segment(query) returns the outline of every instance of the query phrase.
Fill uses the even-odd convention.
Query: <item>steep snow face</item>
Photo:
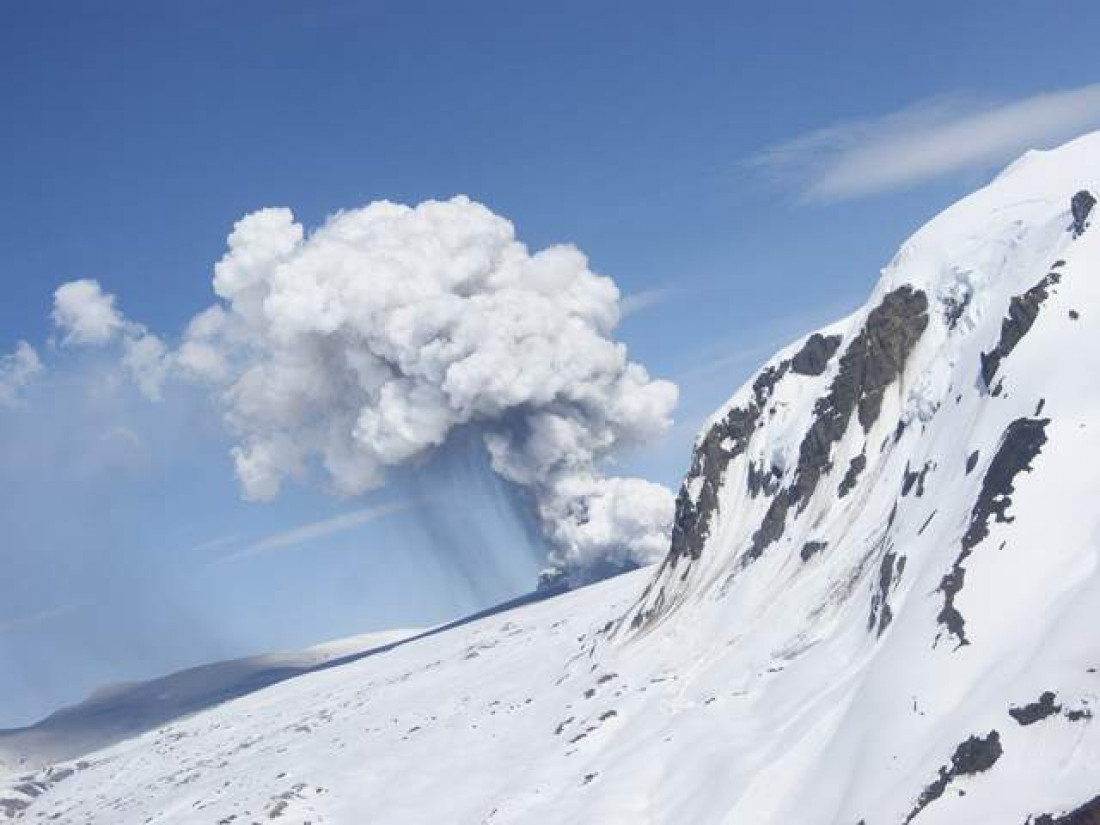
[[[1018,161],[989,186],[942,213],[904,244],[863,309],[781,351],[707,423],[681,491],[670,552],[657,570],[645,570],[401,645],[380,655],[295,678],[71,762],[16,779],[0,795],[0,816],[91,823],[201,822],[724,823],[833,825],[1086,824],[1100,816],[1100,636],[1093,630],[1100,611],[1100,462],[1100,227],[1089,225],[1100,182],[1100,133]]]
[[[1089,226],[1100,176],[1100,135],[1089,135],[1052,152],[1027,154],[984,189],[951,207],[916,233],[886,268],[869,302],[852,316],[781,351],[706,424],[679,497],[671,550],[629,620],[643,638],[690,625],[692,640],[731,637],[723,659],[775,670],[768,696],[837,693],[829,708],[837,715],[813,760],[846,766],[843,782],[830,770],[823,781],[808,774],[777,820],[806,818],[804,805],[824,813],[821,821],[1019,821],[1055,798],[1100,794],[1100,742],[1088,720],[1099,689],[1100,638],[1087,629],[1089,611],[1100,605],[1100,510],[1095,503],[1100,484],[1100,376],[1097,359],[1100,348],[1100,231]],[[1016,724],[1006,709],[1038,701],[1047,691],[1079,709],[1072,723],[1063,712],[1042,728]],[[971,772],[951,769],[953,753],[975,736],[987,752]]]

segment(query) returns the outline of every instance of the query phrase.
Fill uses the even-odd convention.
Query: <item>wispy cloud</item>
[[[764,149],[748,160],[748,164],[767,173],[778,182],[794,189],[803,202],[837,202],[910,187],[955,173],[981,169],[1006,162],[1026,150],[1046,148],[1100,125],[1100,82],[1074,89],[1044,93],[1011,101],[995,103],[959,94],[919,101],[899,111],[876,117],[836,123]]]
[[[309,523],[268,536],[221,557],[218,562],[234,561],[273,551],[296,546],[350,530],[365,524],[373,522],[412,507],[413,501],[397,501],[359,509],[328,519]],[[220,544],[219,539],[203,545],[208,548]]]
[[[82,607],[83,603],[75,603],[46,609],[6,619],[0,619],[0,636],[5,634],[61,618],[75,612]]]
[[[190,547],[188,552],[193,553],[202,553],[207,552],[238,543],[243,540],[244,535],[239,533],[232,534],[215,537],[211,539],[203,541]]]
[[[620,312],[623,319],[650,308],[668,299],[673,290],[668,287],[661,287],[625,295],[620,302]]]
[[[22,389],[44,368],[34,348],[24,341],[19,341],[14,351],[10,354],[0,355],[0,406],[14,406],[19,403]]]

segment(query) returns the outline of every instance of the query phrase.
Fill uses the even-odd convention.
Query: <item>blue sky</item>
[[[424,467],[399,473],[385,489],[349,501],[296,485],[268,504],[243,502],[228,456],[229,441],[208,398],[177,386],[154,406],[123,380],[109,355],[62,347],[49,321],[53,292],[61,282],[92,277],[117,296],[121,309],[170,340],[213,298],[210,279],[234,221],[261,206],[289,206],[308,227],[335,211],[383,198],[409,203],[464,193],[510,219],[530,248],[574,242],[637,306],[618,331],[635,359],[682,388],[677,423],[660,445],[623,457],[623,469],[675,486],[699,422],[779,345],[858,306],[905,235],[1028,146],[1043,147],[1100,125],[1093,42],[1100,13],[1091,3],[786,4],[782,9],[731,3],[283,2],[91,3],[9,2],[0,32],[0,279],[0,355],[28,341],[43,364],[0,407],[0,558],[6,586],[0,604],[0,726],[26,723],[106,682],[145,677],[198,662],[382,628],[433,623],[530,589],[546,548],[511,507],[513,493],[484,470],[484,457],[464,444],[451,444]]]

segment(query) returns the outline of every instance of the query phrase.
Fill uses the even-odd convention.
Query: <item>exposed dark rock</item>
[[[786,519],[788,511],[795,500],[793,488],[785,488],[776,494],[766,511],[759,527],[753,534],[749,550],[745,558],[747,562],[751,562],[760,556],[766,547],[781,537],[785,530]]]
[[[1005,514],[1011,503],[1011,495],[1015,492],[1014,481],[1019,472],[1032,470],[1031,462],[1039,455],[1047,439],[1045,429],[1051,419],[1019,418],[1008,425],[983,480],[983,487],[972,511],[970,525],[962,541],[963,548],[969,550],[988,535],[988,521],[991,516],[995,516],[998,522],[1007,523],[1013,520]]]
[[[895,582],[895,566],[896,554],[888,551],[883,557],[880,569],[877,591],[873,596],[868,626],[868,630],[873,630],[877,627],[877,635],[881,636],[892,620],[892,611],[888,603],[889,593]],[[899,567],[896,575],[900,579],[901,568]]]
[[[1092,720],[1092,712],[1086,708],[1069,710],[1065,714],[1065,716],[1069,721],[1074,722],[1088,720]]]
[[[779,486],[780,472],[774,467],[767,468],[756,462],[750,462],[748,466],[748,478],[747,483],[750,496],[755,498],[762,494],[769,496],[774,495]]]
[[[922,497],[924,493],[924,484],[926,476],[929,471],[933,466],[933,462],[927,461],[919,472],[914,471],[910,471],[907,465],[903,478],[902,495],[904,497],[908,495],[915,483],[917,497]]]
[[[866,456],[861,453],[852,459],[846,472],[838,488],[838,497],[844,497],[849,494],[856,484],[859,476],[866,466]]]
[[[1011,300],[1007,317],[1002,320],[1000,339],[992,351],[981,355],[981,374],[987,388],[991,388],[991,383],[996,374],[1003,359],[1007,357],[1032,327],[1038,315],[1040,307],[1049,296],[1049,289],[1060,281],[1060,274],[1052,271],[1025,293],[1015,296]]]
[[[974,450],[968,457],[966,463],[966,474],[970,474],[976,466],[980,456],[980,451]]]
[[[1068,313],[1069,318],[1074,321],[1078,320],[1080,316],[1078,310],[1070,309]]]
[[[893,437],[893,440],[895,444],[899,442],[903,435],[906,429],[906,423],[900,419],[896,425]],[[886,445],[885,441],[882,449],[884,450]]]
[[[1100,795],[1070,812],[1062,814],[1042,814],[1037,817],[1028,819],[1027,825],[1100,825]]]
[[[911,352],[928,324],[928,301],[924,292],[905,285],[885,295],[881,303],[870,312],[864,325],[840,358],[838,371],[827,393],[815,403],[813,421],[800,445],[798,462],[791,485],[778,493],[772,500],[744,558],[746,564],[759,557],[767,546],[782,536],[788,511],[793,504],[804,508],[813,494],[821,478],[831,467],[832,446],[843,437],[854,413],[866,433],[877,419],[886,389],[900,376]]]
[[[1003,753],[998,731],[994,730],[984,737],[972,736],[958,746],[953,754],[950,766],[944,766],[939,769],[939,776],[935,781],[924,789],[914,808],[905,819],[906,825],[914,820],[927,806],[941,797],[951,783],[958,777],[972,775],[989,770],[999,759]]]
[[[938,511],[933,511],[926,519],[918,530],[917,535],[922,535],[925,530],[934,518]]]
[[[972,509],[968,528],[961,541],[961,551],[952,568],[942,579],[939,588],[944,595],[944,605],[937,619],[959,640],[959,646],[968,644],[964,629],[964,620],[954,604],[955,597],[963,587],[965,576],[964,562],[971,554],[975,546],[988,536],[988,521],[993,516],[998,522],[1007,523],[1013,521],[1006,513],[1012,501],[1015,478],[1019,472],[1032,470],[1031,463],[1039,454],[1046,441],[1045,429],[1050,419],[1020,418],[1009,424],[983,479],[982,488]]]
[[[1030,725],[1061,712],[1061,706],[1056,703],[1056,694],[1051,691],[1045,691],[1038,700],[1021,707],[1011,707],[1008,712],[1015,721],[1022,726]]]
[[[791,371],[796,374],[813,376],[822,375],[843,339],[840,335],[824,336],[819,333],[814,333],[808,338],[803,346],[791,360]]]
[[[972,298],[969,293],[960,299],[950,298],[946,298],[942,300],[945,321],[949,329],[955,329],[959,321],[968,308]]]
[[[694,451],[691,467],[678,494],[668,561],[674,567],[678,559],[685,557],[697,559],[702,552],[714,514],[718,507],[718,494],[728,465],[744,452],[776,385],[788,370],[790,362],[785,361],[764,369],[757,377],[752,387],[753,397],[746,406],[733,408],[707,432]],[[689,489],[702,478],[697,498],[693,501]],[[750,471],[750,486],[755,482]]]
[[[1081,190],[1076,193],[1071,200],[1071,210],[1073,221],[1073,232],[1075,237],[1081,235],[1088,226],[1088,219],[1097,199],[1087,190]]]
[[[1045,407],[1045,398],[1041,398],[1038,403],[1035,411],[1033,416],[1037,417],[1042,414]]]
[[[813,556],[827,548],[828,543],[824,541],[809,541],[804,544],[800,554],[803,561],[807,561]]]

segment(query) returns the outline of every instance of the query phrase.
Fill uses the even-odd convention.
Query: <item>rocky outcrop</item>
[[[1051,691],[1045,691],[1037,700],[1023,706],[1009,708],[1009,714],[1020,726],[1028,726],[1061,712],[1062,708],[1056,701],[1056,694]]]
[[[939,588],[944,597],[944,605],[937,619],[958,640],[959,646],[969,644],[964,627],[965,621],[955,605],[955,598],[964,585],[965,573],[964,563],[978,544],[988,536],[988,524],[991,516],[999,522],[1011,522],[1007,511],[1012,502],[1015,478],[1020,472],[1032,470],[1032,462],[1039,454],[1046,441],[1045,429],[1050,419],[1021,418],[1014,421],[1007,427],[999,446],[986,472],[979,495],[972,509],[968,528],[961,541],[961,550],[952,568],[942,579]]]
[[[1100,825],[1100,795],[1076,809],[1064,814],[1043,814],[1033,818],[1029,818],[1027,825]]]
[[[743,454],[777,384],[787,372],[791,362],[783,361],[760,372],[753,385],[751,401],[745,406],[733,408],[705,434],[694,450],[691,467],[678,493],[668,561],[674,566],[681,558],[698,558],[709,532],[710,523],[718,508],[718,494],[727,468],[732,461]]]
[[[791,360],[791,371],[796,374],[812,376],[817,376],[823,374],[833,356],[841,343],[842,338],[838,335],[825,336],[819,333],[811,334],[801,349]]]
[[[838,371],[827,394],[815,403],[813,420],[800,445],[798,462],[791,485],[778,493],[769,506],[745,556],[746,563],[760,557],[768,545],[779,539],[784,531],[788,512],[793,505],[803,509],[815,491],[821,478],[832,468],[832,447],[844,436],[854,414],[864,431],[868,431],[879,415],[885,391],[901,374],[911,352],[928,324],[928,301],[924,292],[903,286],[884,296],[880,304],[869,313],[864,325],[840,358]]]
[[[999,733],[995,729],[984,737],[972,736],[958,746],[953,754],[950,765],[939,768],[939,777],[923,791],[915,806],[905,820],[906,825],[914,820],[927,806],[941,797],[952,782],[959,777],[976,774],[989,770],[1003,754]]]
[[[1061,275],[1053,270],[1024,294],[1015,296],[1011,299],[1008,314],[1002,322],[999,341],[992,351],[981,355],[981,374],[987,388],[992,388],[992,381],[998,370],[1003,359],[1007,357],[1033,326],[1038,315],[1041,305],[1048,299],[1051,288],[1059,282]]]
[[[1088,190],[1081,190],[1076,193],[1071,200],[1071,212],[1073,220],[1073,231],[1075,236],[1081,235],[1088,226],[1088,219],[1097,200]]]

